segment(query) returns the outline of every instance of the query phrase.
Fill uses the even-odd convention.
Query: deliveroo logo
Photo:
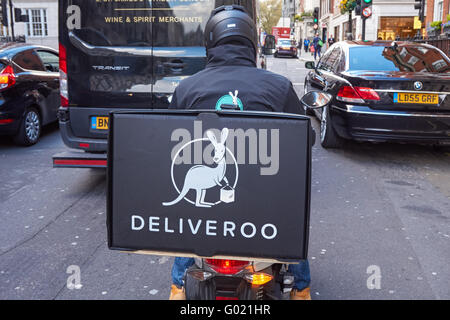
[[[222,105],[233,105],[241,110],[243,110],[243,104],[241,100],[237,97],[238,93],[238,90],[235,90],[234,94],[234,96],[232,92],[229,92],[229,94],[223,96],[217,101],[215,109],[218,110],[222,110]]]

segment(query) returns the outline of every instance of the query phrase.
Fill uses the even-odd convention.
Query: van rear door
[[[118,108],[139,108],[166,107],[178,82],[204,68],[206,55],[203,45],[203,31],[211,11],[215,5],[215,0],[169,0],[133,1],[91,1],[74,0],[60,2],[60,15],[66,23],[60,23],[60,43],[67,49],[69,102],[71,106],[81,107]]]
[[[155,108],[164,108],[167,104],[167,97],[169,99],[175,88],[181,80],[203,69],[206,63],[206,52],[204,48],[204,29],[211,12],[215,8],[215,0],[175,0],[169,1],[153,0],[153,15],[154,19],[153,28],[153,63],[154,67],[153,102]]]
[[[95,108],[149,108],[151,104],[151,87],[153,79],[152,68],[152,24],[144,22],[133,22],[132,18],[139,13],[148,18],[144,21],[151,21],[151,11],[145,11],[151,7],[148,1],[119,2],[113,1],[93,1],[73,0],[71,1],[60,1],[60,17],[64,17],[60,24],[60,44],[65,47],[67,54],[67,68],[69,99],[70,106]]]

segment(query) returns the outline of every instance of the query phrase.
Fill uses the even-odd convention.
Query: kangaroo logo
[[[195,139],[188,142],[179,149],[172,161],[171,172],[172,182],[176,190],[179,194],[177,198],[170,202],[163,202],[162,206],[172,206],[184,199],[197,207],[202,207],[209,208],[222,202],[229,203],[234,201],[234,192],[238,179],[238,171],[237,162],[233,154],[225,145],[226,140],[229,132],[228,128],[222,128],[220,142],[212,131],[208,130],[206,134],[208,138]],[[187,173],[184,180],[184,184],[181,191],[178,188],[175,181],[173,172],[175,161],[183,149],[194,142],[210,141],[214,148],[214,155],[213,160],[217,167],[211,167],[204,165],[196,165],[190,168]],[[236,178],[233,186],[230,186],[226,176],[226,152],[228,152],[234,161],[236,170]],[[220,201],[213,203],[205,202],[206,191],[216,186],[222,187],[220,191]],[[196,198],[195,202],[188,199],[185,195],[192,189],[196,191]],[[225,186],[221,183],[224,182]]]
[[[234,94],[230,91],[228,94],[223,96],[217,101],[215,109],[218,110],[222,110],[222,105],[233,105],[241,110],[243,110],[244,107],[242,102],[240,98],[238,98],[238,95],[239,91],[235,90]]]

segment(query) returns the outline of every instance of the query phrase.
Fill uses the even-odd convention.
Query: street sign
[[[372,11],[371,7],[369,7],[365,8],[362,12],[362,16],[366,18],[368,18],[372,15]]]

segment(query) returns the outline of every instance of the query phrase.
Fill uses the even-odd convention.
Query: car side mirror
[[[307,61],[305,64],[305,68],[308,69],[315,69],[315,62],[313,61]]]
[[[301,102],[309,109],[319,109],[324,107],[328,105],[331,101],[333,97],[331,94],[321,91],[311,91],[307,93],[301,98]]]

